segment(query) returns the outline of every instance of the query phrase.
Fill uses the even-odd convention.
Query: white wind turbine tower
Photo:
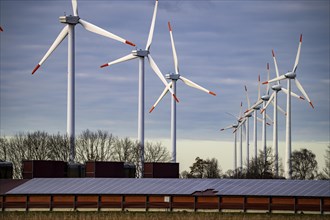
[[[73,15],[59,17],[60,22],[66,24],[49,49],[41,60],[37,65],[32,72],[33,75],[38,69],[46,60],[59,45],[63,41],[66,36],[68,36],[68,74],[67,97],[67,134],[69,139],[70,151],[70,163],[74,162],[75,156],[75,25],[79,23],[87,30],[95,33],[130,45],[135,46],[136,45],[122,38],[107,31],[88,22],[84,20],[79,17],[78,12],[77,0],[72,0]]]
[[[169,74],[166,75],[166,78],[171,79],[171,82],[169,83],[169,87],[166,87],[158,99],[152,107],[149,112],[151,113],[164,96],[166,95],[169,90],[170,87],[173,89],[174,94],[176,94],[176,82],[178,79],[182,80],[185,84],[189,86],[200,90],[213,95],[215,96],[216,94],[210,91],[195,83],[179,74],[179,70],[178,59],[175,46],[171,26],[169,21],[168,23],[168,27],[169,29],[171,42],[174,61],[175,71],[175,73]],[[172,151],[172,155],[171,162],[175,163],[176,161],[176,103],[175,98],[176,97],[172,96],[171,105],[171,135]]]
[[[237,133],[235,132],[233,132],[234,136],[234,150],[233,159],[234,157],[233,164],[233,169],[235,173],[237,170]],[[235,124],[231,125],[221,129],[220,131],[223,131],[229,129],[233,129],[235,130],[237,128],[238,124]]]
[[[269,100],[261,111],[261,113],[268,107],[271,102],[272,102],[274,106],[273,115],[273,122],[274,120],[273,127],[273,147],[275,150],[275,174],[277,178],[279,176],[279,172],[278,153],[278,117],[277,110],[278,106],[277,101],[277,94],[279,91],[283,91],[284,93],[288,94],[288,90],[284,88],[281,86],[279,81],[277,81],[277,84],[271,87],[273,91],[272,95],[271,95]],[[272,50],[272,54],[274,62],[276,74],[277,77],[279,77],[279,73],[276,59],[275,55],[274,50]],[[304,98],[292,92],[291,91],[291,96],[304,100]],[[285,111],[284,114],[286,115]]]
[[[296,77],[296,72],[298,65],[299,61],[302,42],[302,35],[300,35],[300,39],[299,43],[296,57],[295,62],[293,68],[293,70],[288,72],[273,79],[267,81],[262,84],[266,84],[282,80],[287,79],[287,91],[288,89],[287,98],[287,107],[286,128],[286,148],[285,169],[285,176],[287,179],[291,179],[292,175],[291,164],[291,93],[292,95],[291,88],[291,79],[294,79],[295,83],[297,87],[301,92],[310,104],[313,109],[314,107],[312,103],[307,94],[300,83]]]
[[[146,46],[145,50],[139,49],[141,50],[134,50],[128,55],[111,62],[105,64],[101,66],[101,68],[115,64],[130,60],[137,58],[139,59],[139,87],[138,110],[138,140],[140,147],[140,152],[141,156],[140,160],[141,178],[143,177],[144,169],[144,111],[144,107],[145,103],[144,98],[145,98],[144,91],[144,83],[145,79],[144,68],[144,63],[145,57],[147,57],[150,65],[153,70],[162,81],[172,94],[175,100],[178,102],[178,100],[175,95],[175,94],[171,88],[169,88],[169,85],[153,59],[150,54],[150,49],[152,41],[154,31],[155,23],[157,12],[158,4],[158,0],[156,0],[153,15],[150,29]]]
[[[242,129],[246,127],[242,126],[244,123],[245,118],[243,118],[242,113],[242,103],[241,101],[240,108],[239,116],[237,118],[236,116],[232,114],[227,112],[227,114],[231,115],[232,116],[237,119],[237,125],[234,129],[233,133],[236,133],[239,128],[240,134],[240,148],[239,146],[240,151],[239,160],[239,164],[238,168],[241,170],[243,166],[243,160],[242,155],[243,147],[242,149],[243,143],[242,145],[243,139],[243,133]]]

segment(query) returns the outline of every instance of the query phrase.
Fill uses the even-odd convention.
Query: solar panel
[[[330,181],[326,180],[264,180],[234,179],[139,179],[95,178],[37,178],[32,179],[21,185],[7,192],[6,194],[93,194],[136,195],[191,195],[198,191],[202,192],[210,189],[217,191],[216,195],[259,196],[287,196],[330,197]]]

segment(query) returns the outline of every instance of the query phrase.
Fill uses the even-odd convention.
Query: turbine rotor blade
[[[224,128],[220,129],[220,131],[229,130],[227,129],[235,128],[233,127],[235,126],[232,125],[228,126]]]
[[[32,72],[33,75],[37,70],[46,60],[58,46],[64,39],[68,34],[68,25],[66,25],[59,34],[53,43],[44,56],[34,69]]]
[[[282,75],[280,76],[267,81],[266,81],[261,84],[266,84],[278,81],[285,79],[286,79],[286,76],[284,75]]]
[[[294,80],[296,85],[298,88],[302,93],[307,100],[310,104],[313,109],[314,107],[312,103],[307,94],[300,83],[296,77]]]
[[[271,80],[270,79],[270,76],[269,63],[267,63],[267,81]],[[266,91],[269,96],[270,87],[268,83],[267,86]]]
[[[260,77],[260,73],[258,76],[258,99],[259,101],[261,96],[260,95],[260,83],[261,85]]]
[[[258,101],[253,105],[252,105],[250,109],[245,112],[246,113],[252,109],[253,109],[258,106],[263,102],[262,99],[258,99]]]
[[[266,115],[267,119],[269,120],[272,125],[273,123],[273,122],[271,118],[267,113]]]
[[[146,49],[148,52],[152,43],[153,35],[155,26],[155,22],[157,14],[158,2],[158,0],[156,0],[156,1],[153,14],[152,20],[149,33],[147,43],[146,45]]]
[[[291,96],[294,97],[298,98],[299,99],[305,100],[305,98],[301,96],[300,96],[295,93],[291,91]],[[288,94],[288,90],[284,88],[281,88],[282,91],[286,94]]]
[[[148,60],[151,67],[158,77],[159,77],[166,87],[168,86],[168,84],[165,78],[161,72],[153,59],[149,53],[148,55]],[[177,102],[179,102],[179,101],[171,88],[169,88],[169,90]]]
[[[150,110],[149,113],[151,113],[162,99],[168,92],[170,87],[171,89],[172,85],[172,81],[168,84],[167,88],[166,86],[165,88],[160,96],[154,104]]]
[[[179,79],[181,79],[185,84],[189,86],[200,90],[210,94],[216,96],[216,94],[210,91],[199,85],[184,77],[180,75]]]
[[[79,23],[87,30],[94,33],[110,38],[126,44],[133,46],[135,46],[135,44],[120,37],[105,30],[99,27],[81,19],[79,19]]]
[[[277,104],[277,109],[285,115],[287,115],[287,113],[278,105]],[[272,103],[273,103],[273,102],[272,101]]]
[[[248,94],[248,91],[246,85],[245,86],[245,91],[248,105],[248,108],[250,108],[250,102]]]
[[[168,22],[168,26],[170,34],[171,43],[173,56],[175,69],[177,75],[178,73],[179,75],[178,59],[175,46],[174,42],[173,33],[172,35],[172,30],[170,22]]]
[[[300,54],[302,42],[302,33],[300,36],[300,41],[299,43],[296,57],[294,67],[293,66],[293,71],[291,72],[296,72],[297,67],[299,62]]]
[[[123,57],[108,63],[104,64],[100,66],[101,68],[115,64],[123,62],[137,58],[138,57],[132,54],[128,54],[130,55],[127,55]]]
[[[275,96],[275,93],[277,92],[274,91],[267,102],[266,105],[262,108],[261,113],[266,109],[267,109],[267,108],[269,105],[273,100]]]
[[[274,50],[272,50],[272,54],[274,62],[276,74],[276,77],[279,77],[280,76],[279,73],[277,62],[275,55]],[[279,85],[279,82],[278,83]]]
[[[73,12],[74,16],[78,16],[78,9],[77,0],[72,0],[72,4]]]

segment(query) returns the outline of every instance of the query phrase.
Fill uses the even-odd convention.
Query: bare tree
[[[294,150],[291,156],[292,168],[292,178],[295,179],[302,179],[300,180],[309,179],[313,179],[317,177],[318,173],[317,174],[318,169],[318,165],[317,163],[315,154],[311,151],[307,149],[301,149],[300,151]]]
[[[76,155],[77,161],[84,163],[85,162],[91,160],[104,161],[108,161],[112,159],[112,153],[114,145],[116,139],[113,135],[108,133],[109,132],[98,130],[97,132],[93,132],[89,130],[86,130],[82,132],[82,133],[78,138],[76,142]]]
[[[330,179],[330,145],[328,145],[328,149],[327,147],[326,152],[324,156],[325,162],[325,167],[323,168],[322,179]]]
[[[4,137],[0,137],[0,161],[7,161],[9,157],[8,152],[8,142],[6,138]]]
[[[50,159],[52,160],[69,161],[70,148],[69,145],[68,139],[66,135],[62,135],[58,133],[59,134],[53,135],[49,135],[48,140],[48,146],[51,150],[51,154]]]
[[[123,138],[125,139],[116,139],[116,140],[114,144],[113,155],[113,159],[116,161],[128,162],[132,162],[136,160],[135,155],[136,155],[135,148],[137,148],[137,147],[133,141],[127,137]]]
[[[161,142],[154,143],[146,142],[145,145],[144,149],[145,151],[145,161],[148,162],[168,162],[170,159],[170,155],[167,149],[163,146]]]

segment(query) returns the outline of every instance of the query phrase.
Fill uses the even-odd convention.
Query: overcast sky
[[[238,114],[241,100],[244,109],[248,108],[243,85],[248,87],[251,103],[257,100],[257,77],[261,74],[261,82],[266,80],[266,65],[270,62],[271,78],[275,76],[271,50],[275,50],[280,73],[292,70],[297,50],[300,34],[304,34],[297,76],[316,108],[312,109],[306,101],[292,99],[292,131],[293,149],[307,148],[316,153],[321,169],[324,164],[325,149],[329,143],[329,92],[329,1],[183,1],[160,0],[151,53],[163,74],[174,72],[174,67],[167,22],[171,21],[180,67],[180,74],[216,93],[215,97],[189,87],[179,81],[177,85],[177,96],[181,102],[177,104],[177,158],[183,170],[193,163],[195,157],[209,158],[216,157],[224,170],[232,168],[233,136],[231,131],[220,132],[220,129],[234,123],[235,119],[226,113]],[[72,14],[71,0],[37,1],[1,0],[0,24],[4,31],[0,33],[1,47],[1,71],[0,106],[1,136],[9,136],[22,132],[41,130],[51,133],[66,133],[67,53],[67,41],[65,40],[35,74],[31,75],[32,70],[44,55],[63,27],[58,18],[65,14]],[[94,130],[102,129],[121,137],[137,138],[138,66],[139,61],[135,60],[101,69],[98,66],[128,54],[134,48],[111,39],[106,38],[84,30],[79,23],[76,27],[76,135],[86,129]],[[155,1],[94,1],[78,0],[79,17],[135,43],[138,48],[145,48]],[[165,87],[146,62],[145,99],[145,140],[160,141],[170,150],[170,96],[165,97],[150,115],[148,111]],[[279,113],[279,127],[280,157],[284,158],[285,146],[285,117]],[[286,96],[279,93],[279,106],[286,109]],[[267,127],[268,145],[272,146],[272,127]],[[250,152],[253,152],[252,134],[253,124],[251,119],[250,126]],[[261,124],[259,124],[259,147],[261,150]],[[293,91],[301,95],[293,82]],[[267,113],[272,117],[272,106]],[[262,94],[266,87],[261,86]]]

